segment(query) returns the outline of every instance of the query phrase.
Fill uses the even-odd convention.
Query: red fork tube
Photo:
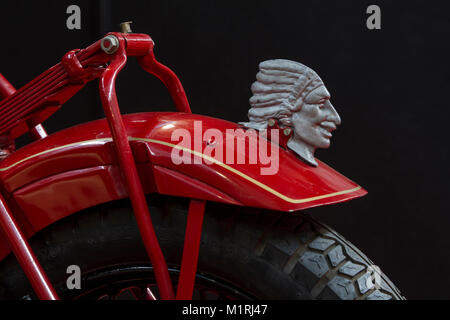
[[[191,199],[190,202],[187,221],[182,259],[181,269],[179,277],[179,281],[176,298],[178,300],[191,300],[192,298],[197,268],[200,243],[202,231],[202,226],[206,201],[204,200]]]
[[[124,43],[121,41],[119,52],[116,53],[107,69],[104,72],[100,80],[100,91],[101,99],[114,141],[120,166],[125,176],[129,194],[143,241],[147,252],[149,256],[154,269],[157,282],[162,298],[166,300],[174,299],[174,294],[172,285],[167,266],[155,233],[146,201],[141,183],[139,178],[124,124],[122,118],[119,108],[115,88],[115,80],[118,74],[125,64],[127,59],[124,49]]]
[[[183,87],[180,81],[173,71],[166,66],[157,61],[152,50],[146,55],[138,58],[139,63],[142,68],[146,71],[154,75],[162,81],[167,88],[173,100],[178,111],[182,112],[191,113],[191,110]]]
[[[59,300],[57,294],[32,251],[27,241],[16,222],[12,214],[6,204],[5,200],[0,193],[0,225],[5,234],[11,248],[19,263],[30,282],[39,299],[44,300]]]

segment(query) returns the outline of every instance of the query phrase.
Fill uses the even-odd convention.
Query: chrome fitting
[[[103,51],[108,54],[112,54],[116,52],[119,47],[119,41],[117,37],[113,35],[108,35],[102,39],[100,44]]]
[[[122,33],[132,33],[131,26],[132,21],[128,21],[126,22],[120,23],[120,25]]]

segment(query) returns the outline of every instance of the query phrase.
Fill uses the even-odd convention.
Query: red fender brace
[[[87,82],[100,77],[99,88],[102,103],[112,135],[120,167],[126,179],[127,187],[144,245],[152,263],[162,299],[174,299],[174,293],[167,266],[155,233],[141,183],[138,174],[119,107],[115,90],[115,79],[127,60],[127,56],[137,56],[143,69],[159,78],[167,86],[178,111],[190,113],[190,108],[183,88],[179,80],[171,70],[157,61],[153,53],[154,42],[147,34],[136,34],[111,33],[84,50],[72,50],[64,56],[61,63],[56,65],[16,92],[12,86],[4,77],[0,75],[0,94],[6,97],[0,104],[0,134],[7,134],[10,138],[14,138],[29,130],[35,138],[43,138],[47,135],[40,123],[54,112],[84,86]],[[11,248],[25,272],[33,288],[40,299],[55,300],[58,296],[35,257],[6,203],[5,199],[0,194],[0,224],[6,235]],[[191,299],[195,280],[205,201],[192,199],[189,208],[182,262],[177,295],[176,299]]]

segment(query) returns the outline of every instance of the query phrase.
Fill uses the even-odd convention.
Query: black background
[[[450,73],[449,63],[450,13],[441,1],[334,1],[328,0],[274,1],[31,1],[3,1],[0,13],[1,32],[0,71],[18,88],[55,63],[70,49],[85,47],[109,31],[118,31],[120,22],[134,20],[133,31],[150,34],[156,43],[155,52],[159,60],[173,69],[183,82],[193,112],[217,117],[236,122],[246,120],[251,83],[255,80],[258,62],[272,58],[285,58],[301,62],[311,67],[321,76],[332,95],[332,101],[344,122],[334,134],[331,149],[316,152],[319,158],[367,189],[370,193],[363,198],[342,204],[312,209],[308,211],[339,231],[375,261],[408,298],[449,298],[450,277],[449,192],[448,149]],[[130,59],[128,66],[120,75],[117,85],[120,105],[124,112],[172,110],[170,97],[162,84],[139,69],[137,63]],[[44,123],[49,132],[103,116],[95,81],[66,104],[64,108]],[[371,4],[380,5],[382,14],[382,30],[366,29],[366,7]],[[66,25],[66,9],[72,3],[81,7],[82,30],[67,30]]]

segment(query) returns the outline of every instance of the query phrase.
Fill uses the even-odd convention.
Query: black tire
[[[238,298],[277,299],[402,299],[400,292],[382,272],[381,279],[373,276],[372,262],[351,244],[333,230],[302,213],[285,213],[231,206],[215,203],[207,203],[198,266],[200,283],[205,279],[221,284],[229,292],[235,292]],[[121,200],[85,210],[60,221],[40,232],[32,238],[31,245],[55,287],[62,298],[71,299],[82,296],[103,281],[110,285],[121,283],[129,278],[149,277],[152,273],[128,200]],[[162,249],[175,280],[181,259],[186,221],[188,199],[152,195],[148,197],[152,218]],[[0,299],[35,298],[32,290],[14,257],[10,256],[0,263]],[[66,290],[66,270],[69,265],[79,265],[82,272],[82,290]],[[118,279],[113,270],[121,270]],[[373,286],[372,278],[378,279]]]

